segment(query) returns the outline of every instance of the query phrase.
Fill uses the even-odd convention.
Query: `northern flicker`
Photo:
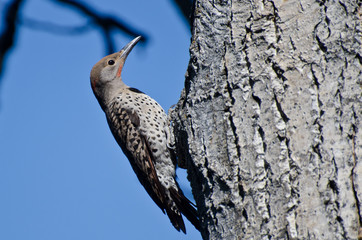
[[[114,137],[128,159],[139,180],[155,203],[157,204],[164,213],[166,212],[173,226],[179,231],[181,230],[186,233],[184,222],[181,213],[186,216],[193,225],[198,229],[200,228],[198,215],[194,206],[184,195],[175,180],[175,164],[170,155],[170,149],[168,148],[169,132],[169,127],[167,123],[166,113],[156,101],[147,95],[137,89],[128,86],[122,81],[121,74],[126,58],[141,37],[139,36],[126,45],[123,49],[118,52],[108,55],[95,64],[91,71],[90,77],[92,89],[102,109],[105,113],[109,126]]]

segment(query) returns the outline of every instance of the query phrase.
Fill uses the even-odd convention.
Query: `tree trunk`
[[[181,167],[188,168],[188,175],[202,221],[202,237],[206,239],[361,239],[362,205],[362,89],[361,2],[354,0],[327,1],[321,0],[279,1],[195,0],[194,18],[190,51],[191,56],[182,97],[171,114],[176,143],[176,149]]]

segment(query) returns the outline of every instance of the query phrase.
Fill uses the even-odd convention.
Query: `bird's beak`
[[[141,36],[139,36],[137,37],[130,42],[124,47],[120,50],[121,56],[119,57],[126,59],[128,55],[131,51],[133,48],[141,38]]]
[[[133,48],[141,38],[141,36],[138,36],[130,42],[124,47],[119,51],[121,53],[120,57],[121,61],[119,68],[117,72],[117,77],[120,77],[121,75],[122,69],[125,61],[127,57]]]

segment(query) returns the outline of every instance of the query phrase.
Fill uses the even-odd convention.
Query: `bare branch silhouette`
[[[15,36],[17,29],[16,20],[20,10],[23,0],[15,0],[11,2],[5,7],[4,15],[5,17],[4,25],[2,33],[0,33],[0,82],[1,80],[1,76],[3,71],[2,71],[5,64],[5,59],[6,55],[13,46],[14,46]]]
[[[11,48],[15,46],[15,39],[17,28],[21,25],[37,30],[47,31],[56,34],[70,34],[74,35],[78,34],[82,34],[90,30],[95,28],[99,30],[104,39],[105,45],[106,53],[111,53],[115,51],[115,45],[112,37],[115,31],[118,31],[133,38],[140,35],[142,36],[141,42],[146,43],[148,38],[145,33],[138,31],[117,17],[98,12],[90,7],[89,5],[83,2],[72,0],[53,0],[53,2],[64,5],[74,9],[79,13],[87,17],[88,21],[79,26],[64,26],[49,22],[41,21],[21,16],[20,11],[22,3],[27,2],[24,0],[13,0],[5,7],[4,12],[3,30],[0,34],[0,79],[4,68],[6,55]]]
[[[107,53],[111,53],[115,51],[115,49],[111,33],[112,33],[112,30],[119,30],[127,35],[132,37],[143,36],[141,42],[145,43],[147,40],[146,34],[141,32],[137,31],[127,24],[121,20],[114,16],[100,14],[83,2],[71,0],[55,0],[55,2],[66,4],[85,15],[92,21],[90,22],[100,28],[106,44]]]

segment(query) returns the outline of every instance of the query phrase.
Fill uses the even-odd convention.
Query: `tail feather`
[[[186,235],[186,230],[185,225],[183,219],[181,215],[178,211],[176,208],[176,210],[172,209],[172,206],[168,206],[166,209],[167,214],[172,224],[176,229],[178,231],[182,230],[182,233],[183,231]]]
[[[170,188],[169,190],[172,198],[183,215],[194,225],[196,229],[200,231],[200,223],[197,211],[194,206],[194,205],[190,200],[186,198],[180,190],[179,191],[173,188]]]

